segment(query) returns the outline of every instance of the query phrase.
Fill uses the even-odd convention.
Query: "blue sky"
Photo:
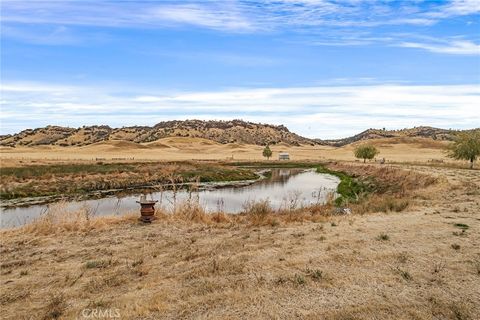
[[[347,136],[371,127],[399,128],[426,125],[448,128],[472,128],[480,125],[480,0],[424,1],[325,0],[203,1],[77,1],[73,0],[35,1],[3,0],[1,6],[1,133],[6,134],[50,124],[76,127],[84,125],[105,124],[112,126],[151,125],[163,120],[180,119],[240,119],[286,125],[290,130],[309,137],[330,138]]]

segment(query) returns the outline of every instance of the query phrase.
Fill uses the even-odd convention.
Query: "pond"
[[[160,192],[151,192],[147,195],[147,199],[159,200],[156,207],[171,211],[174,203],[182,203],[192,198],[209,212],[222,211],[229,213],[238,213],[243,211],[247,202],[267,200],[274,209],[286,209],[324,203],[330,194],[335,191],[339,182],[338,178],[332,175],[315,173],[315,170],[290,169],[272,169],[270,177],[245,186],[232,186],[220,188],[214,184],[202,190],[191,192],[180,190],[174,194],[171,190]],[[30,222],[49,210],[64,210],[65,214],[83,209],[89,210],[92,215],[119,215],[134,212],[139,212],[139,206],[136,202],[141,194],[133,191],[128,196],[111,196],[99,199],[79,201],[68,201],[24,207],[2,208],[1,213],[1,228],[8,228],[22,225]]]

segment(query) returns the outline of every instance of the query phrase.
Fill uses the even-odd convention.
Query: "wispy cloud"
[[[451,54],[460,55],[480,55],[480,45],[470,41],[452,41],[451,43],[445,44],[432,44],[428,43],[406,42],[401,43],[398,45],[402,47],[413,48],[418,48],[426,50],[437,53]]]
[[[237,0],[221,1],[171,1],[134,3],[129,1],[121,2],[91,1],[33,1],[25,2],[5,0],[2,3],[2,22],[8,23],[51,24],[89,26],[118,27],[172,27],[184,25],[191,25],[228,32],[252,32],[261,30],[300,29],[317,26],[332,27],[373,27],[385,25],[431,25],[442,19],[459,16],[476,14],[480,12],[480,3],[476,0],[453,0],[449,2],[424,1],[410,2],[350,1],[316,0],[272,0],[250,1]]]
[[[378,45],[394,47],[413,48],[421,49],[436,53],[459,55],[480,55],[480,45],[474,40],[466,39],[465,35],[453,36],[446,36],[442,38],[423,35],[416,33],[401,33],[395,32],[377,35],[373,31],[359,30],[349,32],[338,31],[328,32],[321,34],[307,35],[295,41],[305,44],[316,46],[355,46]]]
[[[106,28],[192,28],[209,29],[224,33],[242,33],[295,32],[296,36],[292,40],[306,44],[320,46],[357,46],[376,45],[423,49],[435,53],[462,55],[478,55],[477,39],[463,35],[466,39],[445,38],[440,41],[418,41],[419,33],[407,37],[395,35],[394,32],[376,31],[382,27],[391,26],[429,26],[445,19],[472,15],[477,17],[480,12],[480,1],[476,0],[382,2],[378,1],[290,0],[269,0],[249,1],[239,0],[217,1],[148,1],[139,3],[128,1],[93,1],[85,0],[29,1],[5,0],[1,2],[2,16],[2,36],[36,44],[53,45],[76,45],[89,42],[96,39],[104,40],[109,38],[104,34],[94,34],[87,28],[79,32],[78,28],[92,26]],[[255,65],[259,62],[253,58],[224,55],[218,58],[226,63],[235,64]]]
[[[248,19],[239,12],[235,2],[205,2],[201,1],[180,3],[174,1],[148,2],[135,3],[130,1],[126,2],[61,0],[55,1],[36,1],[24,2],[7,0],[2,2],[2,23],[39,24],[89,26],[126,28],[135,27],[164,28],[185,25],[191,25],[230,32],[234,31],[238,32],[252,30],[253,27]]]
[[[43,25],[38,25],[33,28],[31,26],[19,25],[12,25],[7,24],[2,25],[1,36],[5,38],[12,38],[22,42],[43,45],[61,46],[91,44],[95,42],[101,42],[103,43],[110,40],[110,38],[107,34],[99,32],[85,32],[79,33],[70,26],[56,25],[51,25],[47,24]]]
[[[215,6],[209,7],[204,5],[194,4],[181,4],[179,5],[164,5],[150,8],[147,19],[151,20],[156,19],[163,21],[170,21],[176,23],[194,25],[215,29],[248,31],[254,28],[250,21],[241,15],[236,7],[231,5],[223,7],[224,6]]]
[[[480,13],[480,2],[477,0],[452,0],[446,4],[441,6],[436,10],[424,14],[427,16],[438,18],[446,18],[452,16],[460,16],[467,15],[476,14]]]
[[[9,26],[4,26],[2,29],[2,36],[5,37],[15,38],[21,41],[37,44],[52,45],[57,45],[79,44],[79,38],[71,33],[69,29],[63,26],[56,26],[48,28],[40,28],[43,30],[35,30]]]
[[[162,92],[158,90],[145,91],[140,89],[135,93],[128,95],[118,95],[112,92],[121,92],[120,88],[100,89],[93,87],[79,87],[29,83],[7,83],[2,87],[1,116],[3,133],[10,133],[31,127],[36,127],[51,124],[74,126],[93,124],[106,124],[114,126],[135,125],[151,125],[163,120],[195,118],[206,119],[223,119],[242,118],[248,120],[287,125],[291,130],[310,137],[330,138],[343,137],[371,127],[399,128],[422,125],[459,128],[466,128],[478,126],[480,119],[477,108],[480,103],[480,89],[478,85],[449,85],[427,86],[393,85],[333,86],[246,89],[204,92]]]

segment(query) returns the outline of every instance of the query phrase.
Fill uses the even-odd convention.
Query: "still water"
[[[337,177],[330,175],[317,173],[313,170],[291,169],[272,169],[271,177],[246,186],[236,187],[212,188],[190,193],[185,190],[178,191],[175,196],[172,191],[154,192],[147,195],[147,199],[159,200],[156,207],[171,211],[174,202],[179,203],[192,199],[199,202],[208,212],[221,211],[232,213],[238,213],[245,209],[245,204],[254,201],[268,200],[273,208],[277,209],[298,207],[325,202],[330,194],[335,191],[339,181]],[[99,199],[79,201],[71,201],[12,208],[1,208],[1,228],[7,228],[22,225],[32,221],[49,210],[63,210],[65,214],[83,209],[89,210],[92,215],[119,215],[139,211],[139,205],[135,202],[139,199],[140,193],[133,193],[127,196],[112,196]]]

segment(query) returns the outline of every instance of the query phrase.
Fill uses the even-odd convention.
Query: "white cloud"
[[[171,93],[152,90],[149,94],[141,91],[137,94],[119,96],[109,92],[121,92],[120,88],[115,88],[59,86],[44,84],[17,84],[3,84],[2,89],[1,113],[2,133],[12,133],[23,129],[51,124],[70,126],[78,126],[96,124],[107,124],[113,126],[136,125],[151,125],[164,120],[196,118],[205,119],[225,119],[242,118],[247,120],[286,125],[293,131],[306,136],[324,138],[344,137],[371,127],[398,128],[425,125],[459,128],[479,127],[480,119],[477,108],[480,103],[480,87],[476,85],[447,85],[429,86],[395,85],[331,86],[278,88],[240,89],[222,91]]]
[[[235,12],[235,8],[224,8],[214,7],[214,9],[196,4],[185,5],[171,5],[154,7],[149,11],[153,17],[161,20],[201,26],[209,28],[227,30],[246,30],[253,29],[253,27],[248,20]]]
[[[453,0],[448,3],[442,6],[437,10],[427,13],[428,16],[436,17],[440,18],[444,18],[452,16],[458,16],[476,14],[480,13],[480,1],[476,0]]]
[[[413,48],[418,48],[426,50],[437,53],[451,54],[464,55],[480,55],[480,45],[470,41],[453,41],[449,43],[439,44],[435,44],[412,42],[403,42],[398,45],[402,47]]]
[[[16,92],[33,93],[37,92],[48,93],[63,93],[78,89],[78,88],[71,86],[54,85],[50,84],[44,84],[32,82],[10,82],[8,83],[2,82],[0,86],[0,92]]]
[[[143,103],[157,102],[162,101],[163,98],[162,97],[150,96],[138,96],[133,98],[132,97],[132,101]]]

